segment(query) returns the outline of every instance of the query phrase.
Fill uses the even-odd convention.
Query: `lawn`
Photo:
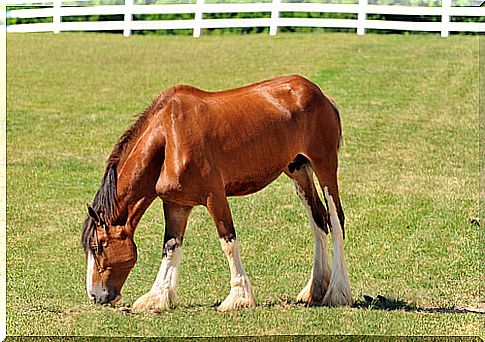
[[[199,39],[185,36],[133,36],[128,39],[116,34],[66,33],[58,34],[7,34],[7,335],[193,336],[319,334],[420,335],[481,335],[485,308],[480,293],[480,278],[483,271],[483,234],[479,227],[479,38],[475,36],[402,35],[304,34],[204,36]],[[215,309],[229,292],[229,271],[215,228],[205,208],[198,208],[192,213],[185,240],[177,307],[161,314],[122,314],[117,308],[93,306],[85,295],[85,258],[79,241],[86,203],[91,201],[99,186],[105,161],[117,139],[160,91],[181,82],[210,90],[223,90],[278,75],[295,73],[305,75],[333,97],[340,107],[344,133],[339,172],[342,202],[346,213],[346,254],[355,306],[342,308],[306,307],[295,303],[296,296],[309,279],[313,257],[313,241],[306,213],[295,194],[290,180],[283,176],[260,193],[230,200],[245,267],[253,284],[258,307],[220,315]],[[161,202],[156,200],[139,224],[136,236],[139,258],[124,287],[121,305],[129,306],[151,287],[161,261],[164,222]],[[363,296],[387,298],[370,303]]]

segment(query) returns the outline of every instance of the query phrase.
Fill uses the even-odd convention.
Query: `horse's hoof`
[[[239,299],[231,303],[227,303],[223,302],[218,308],[217,310],[222,313],[231,311],[239,309],[254,308],[256,305],[255,301],[250,299],[242,298],[244,299]]]
[[[248,308],[252,308],[256,306],[256,303],[253,297],[248,295],[241,296],[235,295],[230,294],[223,302],[218,308],[219,313],[220,312],[226,312],[234,310]]]
[[[297,303],[306,303],[308,304],[312,302],[311,285],[312,284],[308,284],[306,287],[301,290],[296,299]]]
[[[145,311],[158,313],[168,309],[173,306],[173,301],[168,294],[158,294],[151,292],[149,292],[137,299],[133,305],[133,311]]]
[[[351,305],[353,301],[351,293],[349,288],[328,287],[329,288],[322,302],[323,305],[332,306],[342,306]]]
[[[307,304],[316,303],[321,303],[323,299],[325,292],[325,288],[324,290],[323,285],[319,286],[315,286],[311,284],[307,284],[307,286],[298,294],[297,299],[297,303],[303,303]]]

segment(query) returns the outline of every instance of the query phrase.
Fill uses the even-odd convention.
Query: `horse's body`
[[[222,311],[255,305],[250,283],[239,258],[239,249],[227,197],[250,194],[263,188],[284,173],[293,179],[298,193],[308,211],[312,229],[315,237],[315,257],[312,277],[297,299],[307,302],[323,302],[327,304],[349,304],[351,298],[343,252],[343,212],[339,200],[337,180],[337,153],[341,136],[340,118],[335,107],[316,85],[300,76],[288,76],[265,81],[240,88],[221,92],[206,92],[190,86],[176,86],[161,94],[119,141],[109,159],[104,179],[85,223],[83,241],[88,256],[88,271],[87,280],[88,294],[97,302],[109,302],[116,301],[126,277],[136,261],[136,248],[133,241],[134,230],[144,212],[156,197],[163,199],[166,224],[162,264],[156,280],[150,292],[137,300],[134,309],[160,310],[173,305],[177,275],[180,262],[184,232],[191,209],[198,204],[206,206],[216,225],[231,271],[231,293],[221,305]],[[329,257],[326,247],[327,222],[333,228],[335,256],[333,273],[328,265]],[[313,170],[325,192],[330,218],[319,198],[313,182]]]

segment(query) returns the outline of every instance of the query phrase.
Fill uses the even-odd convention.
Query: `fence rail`
[[[7,18],[52,18],[52,22],[44,23],[12,24],[7,26],[7,32],[43,32],[48,31],[56,33],[63,31],[123,31],[124,36],[129,36],[135,30],[192,29],[194,37],[200,37],[202,29],[255,27],[269,27],[269,35],[276,35],[279,27],[355,28],[358,35],[363,35],[367,29],[440,32],[444,38],[451,32],[485,32],[485,23],[458,21],[465,17],[485,17],[485,7],[453,7],[450,0],[442,0],[442,7],[426,7],[387,5],[370,5],[367,0],[359,0],[354,4],[290,3],[284,3],[279,0],[274,0],[270,3],[223,3],[209,4],[202,0],[197,0],[192,4],[140,5],[134,4],[132,0],[125,0],[125,5],[73,6],[63,6],[62,0],[33,0],[28,2],[36,5],[51,6],[46,8],[20,9],[8,9],[19,4],[25,4],[27,0],[7,0]],[[282,17],[280,13],[293,13],[296,12],[319,13],[353,13],[356,19],[331,19]],[[229,19],[212,19],[204,18],[204,14],[241,13],[264,13],[270,13],[271,17],[263,18]],[[134,15],[149,14],[187,14],[193,14],[193,19],[182,20],[135,20]],[[90,16],[92,15],[122,15],[124,20],[114,21],[62,21],[63,17],[71,16]],[[408,16],[430,16],[430,21],[416,21],[372,20],[367,17],[374,14]],[[441,21],[431,21],[431,17],[441,17]],[[452,21],[452,17],[457,19]]]

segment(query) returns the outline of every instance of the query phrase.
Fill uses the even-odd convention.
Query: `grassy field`
[[[185,37],[130,36],[88,33],[55,35],[47,34],[8,34],[7,43],[7,335],[194,336],[290,334],[455,335],[481,335],[484,315],[470,311],[485,311],[479,292],[483,258],[479,218],[479,137],[478,37],[415,35],[282,34],[272,38],[266,35]],[[81,226],[85,216],[85,203],[90,202],[99,186],[105,161],[115,141],[158,92],[176,83],[188,83],[210,90],[226,89],[278,75],[300,73],[314,81],[340,105],[345,140],[340,155],[340,182],[342,199],[347,218],[346,251],[351,283],[356,305],[342,308],[311,307],[295,304],[296,296],[309,278],[313,256],[313,240],[305,212],[288,178],[282,177],[258,194],[230,200],[244,263],[255,290],[258,307],[221,315],[215,308],[229,292],[229,272],[212,220],[204,208],[195,209],[189,222],[178,290],[178,307],[161,314],[121,314],[118,309],[91,305],[85,294],[85,259],[80,243]],[[161,260],[163,221],[161,201],[155,202],[139,224],[136,237],[140,259],[124,286],[121,305],[130,305],[151,287]],[[388,301],[369,304],[363,296],[384,296]]]

